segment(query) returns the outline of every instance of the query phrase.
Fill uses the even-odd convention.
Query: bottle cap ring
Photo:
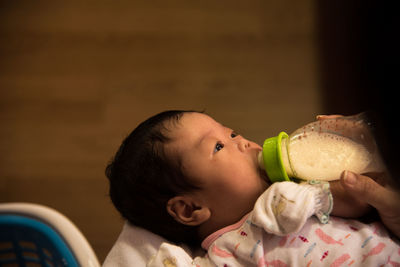
[[[282,138],[289,138],[288,134],[284,132],[280,132],[278,136],[269,138],[264,141],[263,148],[263,160],[266,172],[271,182],[292,181],[288,176],[283,164],[281,146]]]

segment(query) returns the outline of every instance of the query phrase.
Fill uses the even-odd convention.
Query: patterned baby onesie
[[[211,266],[231,267],[236,266],[351,266],[400,266],[400,247],[398,241],[392,240],[383,226],[379,222],[368,225],[354,220],[349,220],[333,217],[329,221],[328,216],[333,205],[328,183],[304,184],[300,185],[292,182],[283,182],[275,183],[260,196],[255,205],[254,210],[237,223],[226,227],[212,234],[202,242],[202,246],[207,252],[206,256],[192,259],[186,252],[178,247],[166,244],[162,245],[149,266],[167,266],[165,260],[173,261],[173,266],[194,266],[198,267]]]

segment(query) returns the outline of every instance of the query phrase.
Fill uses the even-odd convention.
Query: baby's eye
[[[224,147],[224,145],[220,143],[218,143],[215,145],[214,152],[215,153],[219,151]]]
[[[232,132],[230,136],[232,138],[234,138],[238,136],[240,134],[238,134],[234,132]]]

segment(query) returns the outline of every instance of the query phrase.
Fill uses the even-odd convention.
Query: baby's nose
[[[245,152],[250,146],[250,145],[249,141],[243,138],[241,138],[238,143],[238,147],[241,152]]]

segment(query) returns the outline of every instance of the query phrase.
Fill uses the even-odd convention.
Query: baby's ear
[[[191,226],[195,226],[199,225],[203,223],[209,219],[211,214],[209,208],[202,205],[196,202],[192,197],[188,196],[177,196],[170,199],[167,204],[167,210],[170,215],[177,221],[183,224]]]

